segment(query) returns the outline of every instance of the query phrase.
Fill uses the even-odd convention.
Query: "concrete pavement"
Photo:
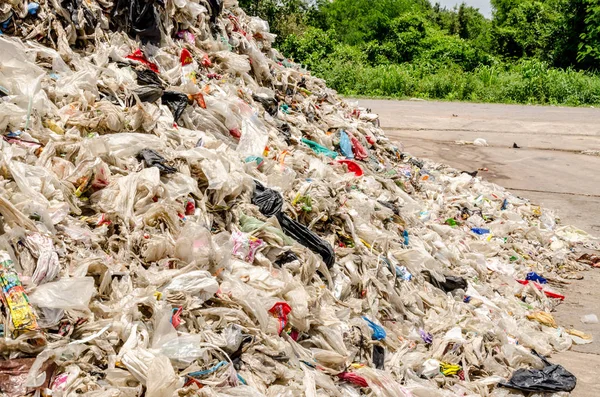
[[[571,224],[600,237],[600,156],[584,155],[582,151],[600,151],[600,109],[547,107],[440,102],[369,100],[358,100],[360,105],[371,109],[380,115],[381,125],[390,138],[403,145],[405,150],[415,156],[428,158],[469,172],[487,167],[487,172],[480,171],[479,175],[545,207],[555,209],[564,224]],[[600,395],[600,377],[596,376],[600,364],[600,324],[581,324],[580,317],[594,312],[600,319],[600,270],[584,272],[584,280],[574,281],[561,292],[567,297],[565,302],[557,307],[554,315],[560,324],[593,334],[595,342],[589,345],[575,346],[571,351],[555,355],[552,360],[563,365],[578,377],[578,386],[572,395],[576,397],[595,397]],[[456,141],[473,141],[478,138],[484,138],[490,146],[456,145]],[[520,148],[512,148],[515,142]]]

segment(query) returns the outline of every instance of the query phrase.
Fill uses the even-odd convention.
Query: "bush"
[[[405,63],[372,66],[361,62],[354,57],[350,59],[324,59],[316,70],[316,74],[326,79],[329,85],[344,95],[353,96],[371,96],[397,98],[414,97],[443,100],[457,100],[498,103],[546,104],[575,106],[600,104],[600,79],[591,73],[579,71],[550,68],[545,62],[526,60],[512,66],[494,64],[480,66],[471,71],[465,71],[455,64],[443,66],[424,63],[413,64]]]

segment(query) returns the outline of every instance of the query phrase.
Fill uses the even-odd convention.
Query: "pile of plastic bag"
[[[10,0],[0,3],[0,277],[2,289],[0,388],[4,395],[101,396],[510,396],[526,391],[571,391],[576,379],[560,366],[552,366],[544,357],[592,339],[581,332],[560,327],[549,312],[564,298],[556,288],[590,266],[577,261],[583,248],[598,249],[596,241],[576,228],[557,225],[554,214],[477,177],[402,153],[378,128],[377,117],[342,101],[333,90],[272,48],[274,38],[263,20],[245,15],[234,0],[41,0]]]

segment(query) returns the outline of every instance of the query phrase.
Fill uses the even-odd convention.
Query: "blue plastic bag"
[[[340,149],[343,155],[348,159],[354,159],[354,155],[352,151],[352,145],[350,139],[347,134],[344,130],[340,130]]]
[[[539,275],[535,272],[531,272],[527,274],[526,280],[531,281],[537,282],[541,284],[545,284],[547,283],[547,279]]]
[[[491,234],[489,229],[477,228],[472,228],[471,231],[476,234],[479,235]]]
[[[387,335],[385,330],[380,325],[376,324],[370,320],[365,316],[361,317],[368,323],[369,327],[373,330],[372,339],[375,340],[381,340],[385,339]]]

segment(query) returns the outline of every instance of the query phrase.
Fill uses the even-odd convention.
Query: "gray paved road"
[[[486,167],[489,171],[479,173],[485,178],[508,188],[518,195],[557,211],[564,224],[571,224],[600,237],[600,156],[583,155],[582,151],[593,150],[600,151],[600,109],[544,107],[437,102],[411,101],[360,100],[359,105],[369,108],[380,115],[381,123],[388,136],[404,146],[405,151],[419,157],[425,157],[469,172]],[[600,395],[600,377],[596,374],[600,364],[600,324],[582,324],[579,319],[584,314],[595,313],[600,319],[600,271],[585,272],[583,280],[574,282],[562,292],[567,298],[554,314],[560,324],[594,334],[595,342],[590,345],[573,347],[572,351],[556,355],[553,360],[564,365],[578,377],[578,385],[573,397],[595,397]],[[457,140],[472,141],[478,138],[486,139],[490,147],[456,145]],[[514,142],[522,148],[514,150]]]

